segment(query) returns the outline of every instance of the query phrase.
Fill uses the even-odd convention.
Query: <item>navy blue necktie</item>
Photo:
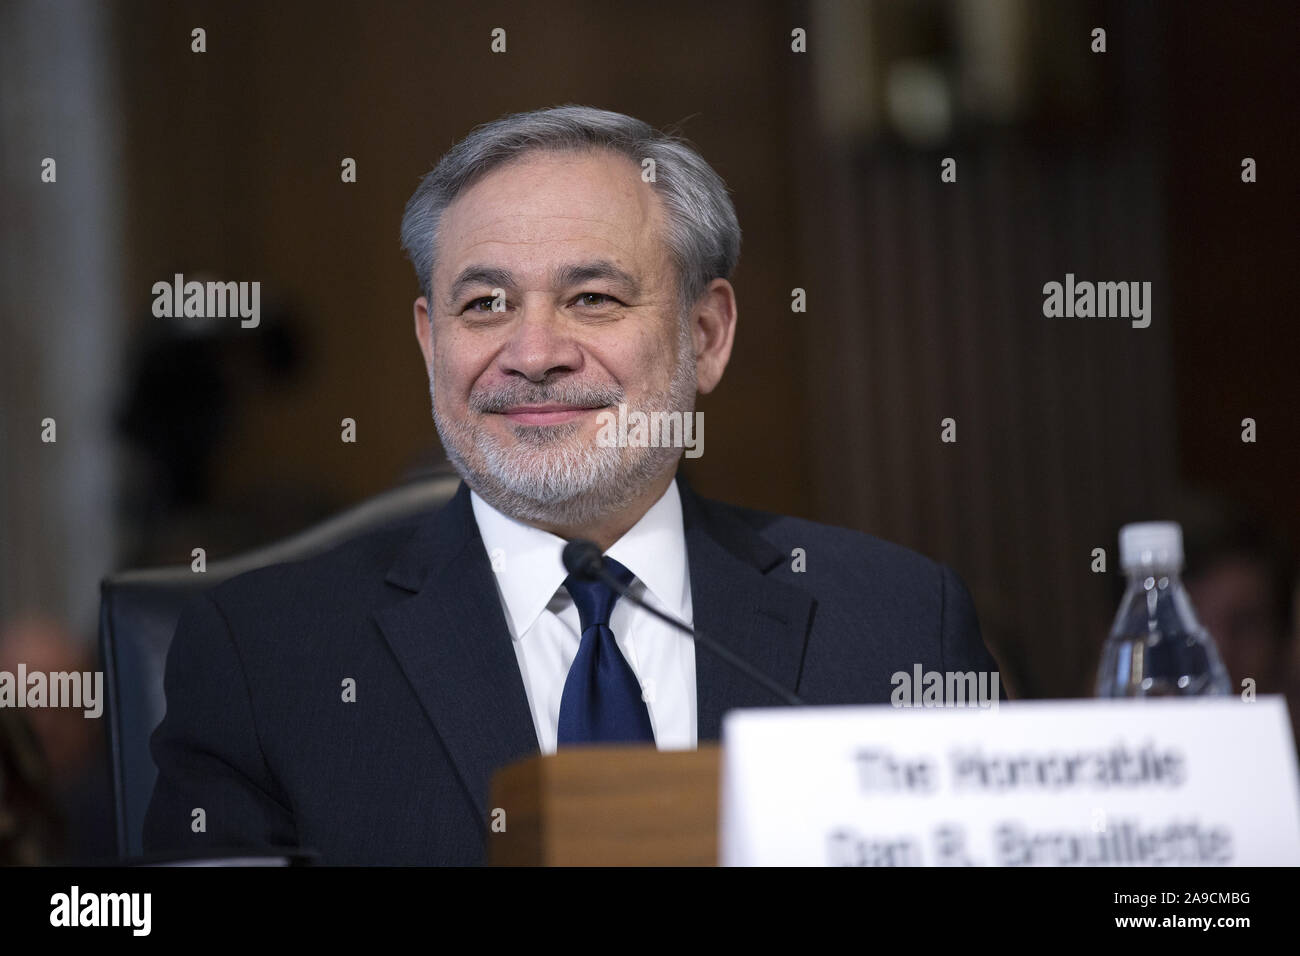
[[[563,582],[578,609],[582,630],[580,646],[566,678],[560,706],[557,741],[559,746],[595,742],[654,742],[653,731],[639,682],[618,647],[609,623],[610,614],[619,595],[603,581],[577,579],[571,576]],[[605,565],[611,574],[626,587],[635,578],[631,571],[616,561],[606,558]]]

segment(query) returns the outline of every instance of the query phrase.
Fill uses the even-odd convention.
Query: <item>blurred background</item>
[[[196,545],[212,560],[267,543],[443,463],[410,314],[417,282],[397,243],[401,211],[421,175],[473,126],[507,113],[572,102],[619,110],[687,135],[732,188],[743,231],[736,351],[720,390],[700,402],[709,422],[706,454],[683,469],[704,495],[864,530],[952,564],[973,591],[985,636],[1015,697],[1087,696],[1120,590],[1116,530],[1131,519],[1183,521],[1192,598],[1233,673],[1298,708],[1294,546],[1300,538],[1300,417],[1297,412],[1296,4],[1033,0],[578,3],[283,2],[272,4],[8,0],[0,9],[0,269],[0,669],[94,669],[99,579],[117,569],[188,563]],[[108,857],[113,851],[102,724],[75,711],[0,711],[0,862]],[[173,277],[262,282],[261,326],[153,317],[151,286]],[[1077,278],[1152,282],[1152,322],[1044,318],[1042,285]],[[940,443],[940,419],[957,420],[957,443]],[[357,421],[356,444],[338,440],[343,417]],[[944,158],[957,159],[957,183],[939,181]],[[1258,182],[1242,183],[1243,158],[1257,161]],[[807,312],[791,312],[792,289],[806,289]],[[506,53],[489,51],[495,27],[506,29]],[[340,182],[343,159],[356,160],[356,183]],[[807,53],[791,51],[793,29],[807,31]],[[1256,420],[1257,441],[1242,442],[1242,419]],[[191,52],[193,29],[205,30],[206,53]],[[1106,52],[1092,52],[1096,27],[1106,30]],[[1094,571],[1094,548],[1106,549],[1106,573]]]

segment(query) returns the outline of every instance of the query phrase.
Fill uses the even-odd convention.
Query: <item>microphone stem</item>
[[[601,580],[621,596],[627,597],[640,607],[676,629],[690,636],[698,644],[704,647],[790,706],[805,706],[806,702],[758,670],[724,646],[702,632],[693,629],[669,615],[630,595],[629,590],[604,567],[603,565],[593,569]]]

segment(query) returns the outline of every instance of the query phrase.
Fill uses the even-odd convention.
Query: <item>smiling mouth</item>
[[[542,404],[540,405],[523,405],[511,407],[499,413],[512,423],[523,425],[550,425],[566,423],[577,419],[583,415],[604,406],[595,407],[560,404]]]

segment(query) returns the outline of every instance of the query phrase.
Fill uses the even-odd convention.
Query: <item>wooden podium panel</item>
[[[715,742],[693,751],[661,751],[645,746],[594,746],[562,749],[554,755],[537,756],[506,766],[493,777],[489,821],[498,808],[504,811],[504,832],[488,832],[489,862],[496,865],[605,866],[665,866],[716,865],[718,861],[718,817],[720,750]]]

